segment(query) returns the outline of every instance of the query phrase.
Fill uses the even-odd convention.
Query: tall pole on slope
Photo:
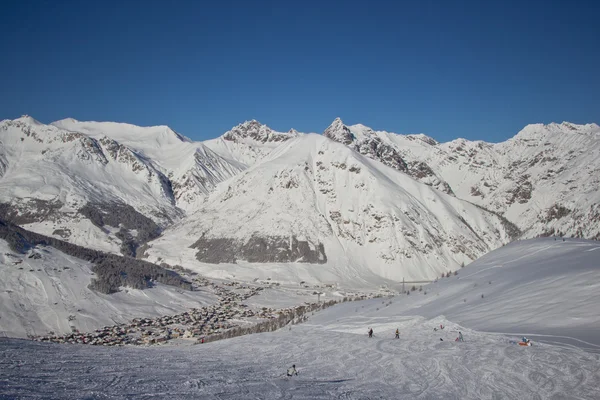
[[[403,280],[402,293],[403,295],[405,292],[405,279],[403,276]]]

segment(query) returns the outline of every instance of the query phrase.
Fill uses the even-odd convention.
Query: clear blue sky
[[[256,119],[276,129],[322,132],[337,115],[349,124],[359,123],[398,133],[426,133],[441,141],[461,137],[491,141],[503,141],[529,123],[570,121],[575,123],[600,122],[600,1],[386,1],[155,1],[3,1],[1,6],[0,43],[0,120],[28,114],[45,123],[68,117],[84,120],[112,120],[144,125],[165,124],[196,140],[216,137],[243,120]]]

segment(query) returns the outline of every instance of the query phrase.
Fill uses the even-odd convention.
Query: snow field
[[[371,314],[371,310],[381,304],[380,299],[339,305],[314,315],[308,322],[275,332],[252,335],[189,347],[131,348],[108,348],[50,345],[12,340],[0,340],[0,397],[11,398],[20,397],[54,399],[97,398],[126,399],[139,398],[202,399],[241,398],[275,399],[340,398],[350,399],[385,398],[407,399],[560,398],[594,399],[598,397],[600,381],[599,355],[575,349],[553,346],[534,346],[525,348],[509,343],[513,338],[476,332],[459,326],[441,317],[430,321],[420,317],[382,317]],[[285,370],[295,363],[300,375],[291,379],[284,377]],[[458,330],[463,331],[466,342],[454,342]],[[370,339],[365,335],[368,327],[375,329],[374,337]],[[434,332],[432,328],[441,324],[446,325],[443,331]],[[393,339],[396,326],[400,329],[400,339]]]

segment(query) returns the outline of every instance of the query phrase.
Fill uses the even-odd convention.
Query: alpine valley
[[[401,281],[425,281],[434,279],[516,239],[543,236],[569,236],[596,240],[600,238],[600,128],[597,124],[578,125],[569,123],[528,125],[513,138],[498,144],[459,139],[443,144],[423,134],[403,135],[375,130],[363,125],[345,125],[338,117],[322,134],[274,131],[254,120],[239,125],[215,139],[196,143],[165,126],[141,127],[122,123],[63,120],[46,125],[26,116],[0,122],[0,219],[30,231],[93,250],[122,255],[169,266],[180,266],[211,278],[261,279],[272,278],[283,283],[313,282],[342,284],[351,287],[368,287]]]

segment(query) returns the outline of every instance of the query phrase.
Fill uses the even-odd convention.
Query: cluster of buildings
[[[193,278],[195,285],[207,287],[219,297],[217,304],[199,308],[194,308],[178,314],[147,318],[137,318],[128,323],[106,326],[91,332],[83,333],[72,327],[72,332],[64,335],[52,335],[33,337],[34,341],[113,346],[132,345],[153,345],[160,344],[173,340],[192,340],[195,344],[227,337],[231,334],[236,335],[278,328],[295,319],[299,321],[306,318],[303,314],[336,303],[330,300],[331,304],[305,303],[305,305],[279,309],[265,307],[253,309],[242,302],[258,294],[266,288],[272,286],[272,282],[266,282],[266,286],[248,286],[235,281],[217,284],[202,277]],[[344,297],[341,301],[357,300],[373,297],[370,295],[352,293],[349,297]]]
[[[34,340],[46,342],[100,345],[109,346],[132,345],[145,345],[160,344],[175,339],[190,339],[201,342],[205,337],[216,334],[246,323],[250,323],[256,320],[277,318],[279,311],[269,308],[264,308],[257,310],[250,309],[243,301],[261,292],[263,287],[249,287],[236,282],[226,284],[231,290],[202,278],[196,278],[195,283],[204,286],[209,286],[218,297],[218,303],[210,306],[199,308],[194,308],[178,314],[148,318],[137,318],[128,323],[106,326],[91,332],[82,333],[73,328],[73,332],[63,335],[36,336]]]

